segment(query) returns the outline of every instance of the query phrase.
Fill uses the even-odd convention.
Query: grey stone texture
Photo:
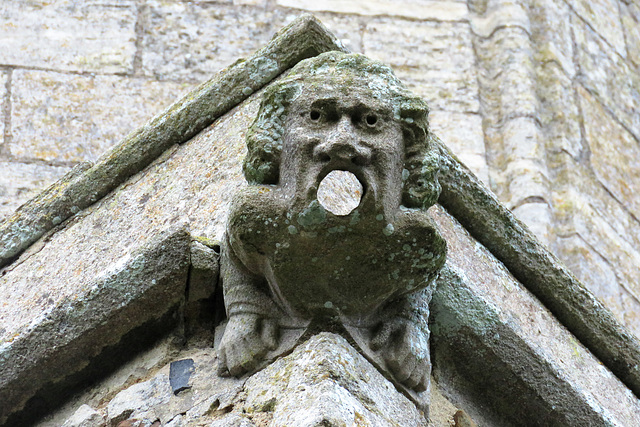
[[[111,2],[92,0],[79,3],[72,0],[63,0],[54,2],[37,0],[25,2],[20,0],[5,0],[0,8],[0,45],[4,46],[0,58],[1,64],[23,67],[86,72],[129,73],[133,71],[136,48],[136,23],[137,9],[135,0],[118,0]]]
[[[46,187],[59,179],[71,168],[67,166],[50,166],[45,164],[35,163],[20,163],[16,162],[2,161],[0,164],[1,175],[0,173],[0,217],[8,217],[20,206],[36,196]]]
[[[148,121],[155,114],[182,97],[193,85],[186,83],[160,82],[143,78],[124,79],[118,76],[65,74],[46,71],[14,70],[12,80],[11,105],[11,124],[12,136],[4,151],[11,158],[23,160],[37,160],[62,164],[69,164],[96,159],[122,138]]]
[[[283,23],[277,11],[266,11],[262,8],[235,6],[202,2],[148,1],[143,8],[142,74],[162,79],[203,81],[219,70],[230,65],[239,58],[248,56],[268,42],[276,31],[280,29]]]
[[[392,66],[400,79],[404,81],[414,92],[424,98],[431,108],[462,112],[475,112],[479,110],[478,90],[470,26],[464,22],[400,21],[389,18],[376,18],[366,26],[363,42],[363,53]]]

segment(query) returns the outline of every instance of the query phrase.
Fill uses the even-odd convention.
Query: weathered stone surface
[[[136,384],[124,390],[116,395],[109,403],[107,407],[107,419],[110,426],[117,426],[123,421],[130,419],[135,419],[141,421],[145,427],[149,426],[158,419],[160,419],[159,408],[168,406],[172,396],[171,389],[167,375],[161,374],[148,381]]]
[[[281,30],[270,43],[245,61],[241,61],[202,84],[144,126],[131,134],[111,150],[100,157],[95,165],[84,164],[65,180],[51,186],[6,221],[0,225],[0,265],[5,265],[54,226],[86,207],[99,200],[125,180],[144,168],[172,145],[185,142],[279,74],[304,58],[326,51],[342,49],[332,35],[314,18],[307,15],[300,18]]]
[[[623,289],[620,284],[614,266],[578,233],[588,231],[581,227],[574,234],[567,237],[559,237],[556,242],[558,255],[564,260],[568,268],[608,307],[615,313],[618,313],[617,319],[629,326],[632,331],[634,325],[627,323],[622,315],[625,311],[622,300]],[[601,237],[610,238],[614,236],[602,236],[602,223],[598,224],[591,222],[591,235],[596,234]],[[584,212],[583,216],[594,218],[594,212]],[[599,226],[600,230],[594,231],[595,227]]]
[[[554,61],[561,67],[568,76],[572,77],[575,73],[575,67],[571,23],[571,9],[564,0],[533,0],[530,8],[531,26],[531,37],[536,46],[535,57],[539,64]],[[542,80],[541,84],[546,83]]]
[[[563,237],[557,240],[556,252],[565,264],[569,266],[579,279],[611,309],[621,323],[626,325],[640,339],[640,324],[637,320],[640,312],[640,289],[638,285],[638,271],[637,266],[640,261],[640,254],[637,249],[640,244],[640,224],[598,181],[592,172],[565,154],[563,160],[566,164],[558,175],[558,182],[564,183],[555,188],[553,198],[554,213],[559,225],[558,234]],[[628,295],[629,299],[622,299],[622,295]],[[612,297],[616,292],[620,297]]]
[[[547,158],[550,159],[556,153],[564,151],[576,159],[586,157],[587,149],[583,142],[580,126],[581,114],[578,108],[575,97],[575,90],[570,79],[565,74],[558,64],[554,62],[548,62],[535,67],[538,78],[538,85],[537,92],[540,103],[540,110],[538,118],[546,141],[545,143]],[[554,166],[553,161],[549,159],[548,163],[551,170]]]
[[[470,29],[468,23],[452,23],[404,21],[400,23],[396,20],[380,18],[367,25],[363,41],[363,53],[392,66],[398,76],[413,91],[423,97],[431,108],[459,112],[479,112],[479,105],[477,80]]]
[[[565,266],[532,236],[529,230],[498,202],[494,195],[484,188],[475,177],[454,161],[445,147],[441,146],[444,165],[440,180],[443,189],[439,201],[476,239],[490,250],[528,290],[541,300],[550,311],[619,378],[636,394],[640,394],[640,372],[635,368],[640,357],[640,343],[627,329],[617,322],[612,313],[578,282]]]
[[[435,134],[445,136],[446,140],[446,144],[451,150],[485,185],[489,186],[489,172],[487,162],[487,156],[482,125],[482,116],[478,114],[461,113],[438,110],[432,110],[429,115],[430,119],[430,127]]]
[[[240,7],[232,7],[211,3],[150,1],[146,7],[145,12],[146,25],[143,40],[142,64],[144,74],[162,79],[182,79],[202,81],[217,71],[248,55],[266,44],[280,27],[273,24],[279,16],[278,12],[258,8]]]
[[[408,399],[395,390],[394,386],[386,379],[340,336],[328,333],[321,333],[300,346],[290,355],[277,361],[248,380],[245,386],[247,397],[245,405],[247,412],[273,412],[271,426],[364,425],[389,426],[393,425],[410,426],[426,426],[426,421],[422,415]]]
[[[98,385],[74,403],[72,415],[61,418],[57,416],[43,423],[39,423],[37,427],[54,427],[76,419],[80,413],[96,413],[105,419],[101,425],[114,426],[120,420],[126,418],[126,423],[148,427],[154,422],[164,426],[181,427],[211,426],[226,427],[274,426],[305,426],[304,422],[280,421],[304,418],[329,418],[333,415],[343,416],[352,421],[336,425],[413,426],[428,425],[422,413],[366,360],[341,336],[323,332],[297,348],[294,353],[247,379],[225,378],[217,376],[217,358],[214,350],[189,348],[174,349],[169,360],[147,366],[147,378],[133,385],[121,385],[121,390],[115,393],[110,385]],[[440,393],[439,386],[435,383],[431,390],[431,411],[429,426],[446,427],[453,425],[454,416],[460,410]],[[191,358],[194,362],[190,389],[173,396],[169,382],[170,360]],[[146,355],[131,365],[128,370],[130,380],[145,362]],[[307,409],[325,413],[303,412]],[[95,410],[83,403],[88,401]]]
[[[538,103],[535,93],[535,78],[531,45],[528,33],[520,27],[500,27],[488,38],[475,38],[474,42],[479,64],[478,75],[483,111],[483,116],[489,126],[498,126],[513,117],[536,116]]]
[[[513,278],[509,272],[480,245],[448,214],[442,208],[435,208],[433,213],[450,247],[447,264],[441,275],[433,302],[432,325],[436,376],[443,387],[453,380],[461,391],[467,382],[476,384],[478,403],[483,402],[494,409],[493,415],[499,415],[517,424],[518,420],[529,419],[532,425],[629,425],[640,419],[640,401],[554,318],[541,303]],[[473,411],[470,416],[481,425],[495,425]],[[455,376],[451,376],[452,365],[456,366]],[[474,364],[482,365],[481,369],[472,368]]]
[[[625,36],[627,43],[628,58],[635,63],[636,67],[640,67],[640,5],[633,2],[620,2],[620,7],[622,22],[625,32]]]
[[[486,140],[493,158],[493,165],[496,170],[492,175],[493,183],[496,187],[495,191],[508,208],[513,209],[529,199],[534,198],[548,200],[548,174],[545,159],[545,147],[541,133],[535,120],[528,117],[518,117],[507,121],[500,127],[493,127],[486,129]]]
[[[526,32],[530,32],[530,24],[529,15],[525,4],[519,1],[503,0],[469,0],[469,9],[474,12],[470,17],[470,21],[474,34],[488,39],[494,32],[505,27],[517,27]]]
[[[2,161],[0,165],[0,221],[8,217],[21,205],[36,196],[40,191],[61,177],[70,170],[70,167],[57,167],[34,163],[30,164]]]
[[[578,18],[573,17],[572,22],[576,43],[577,55],[581,73],[579,81],[586,88],[634,134],[636,138],[640,138],[640,114],[638,114],[638,107],[640,100],[640,74],[632,70],[623,58],[611,51],[611,47],[603,41],[585,24]]]
[[[21,0],[5,0],[0,8],[0,44],[3,48],[1,63],[9,65],[49,68],[61,70],[86,71],[110,73],[132,73],[135,48],[136,1],[132,0],[119,0],[108,2],[94,0],[80,3],[72,0],[63,0],[54,2],[39,0],[25,2]]]
[[[191,258],[191,265],[189,274],[188,301],[191,302],[209,298],[212,296],[218,283],[220,247],[218,241],[209,241],[204,244],[201,241],[195,240],[191,244],[190,256]]]
[[[600,103],[584,89],[579,88],[578,92],[584,120],[585,135],[591,151],[590,162],[598,179],[602,182],[618,201],[629,209],[636,217],[640,217],[640,200],[637,196],[637,190],[640,186],[640,148],[639,141],[612,117]]]
[[[0,110],[3,114],[2,116],[2,120],[0,120],[0,146],[4,145],[5,139],[5,126],[4,113],[8,107],[7,102],[7,85],[10,79],[11,71],[3,69],[0,69]]]
[[[159,318],[177,305],[184,296],[188,271],[190,236],[184,228],[173,228],[159,233],[150,233],[147,238],[124,242],[116,252],[110,252],[113,247],[101,246],[100,239],[94,241],[92,250],[73,245],[65,251],[47,254],[46,249],[22,260],[0,279],[0,316],[3,320],[0,339],[0,422],[4,422],[11,413],[21,409],[26,400],[41,390],[46,383],[65,380],[82,369],[107,346],[116,344],[125,334],[149,321]],[[65,254],[65,263],[59,263],[60,254]],[[100,232],[94,227],[93,236]],[[88,232],[86,240],[93,240]]]
[[[430,19],[442,21],[461,20],[467,18],[467,8],[465,2],[460,0],[402,0],[392,2],[377,0],[363,2],[359,1],[326,0],[321,2],[310,0],[276,0],[279,6],[303,9],[316,12],[323,11],[364,15],[376,15],[399,16],[424,20]]]
[[[100,427],[104,426],[105,422],[103,415],[96,411],[88,405],[84,404],[78,408],[74,415],[65,422],[62,427]]]
[[[362,38],[363,30],[366,25],[366,18],[360,18],[350,15],[346,15],[327,13],[313,13],[327,28],[350,52],[363,53],[363,45]],[[285,21],[290,20],[294,15],[285,15]]]
[[[619,55],[626,56],[626,47],[623,30],[619,13],[620,1],[614,0],[578,0],[570,3],[578,16],[588,22],[608,44],[612,46]]]
[[[11,102],[12,139],[6,150],[15,158],[68,162],[94,160],[130,132],[139,127],[185,93],[192,85],[168,82],[160,82],[138,78],[124,79],[118,76],[81,75],[36,71],[17,70],[13,72]]]

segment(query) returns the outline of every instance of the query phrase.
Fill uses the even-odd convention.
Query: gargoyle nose
[[[367,147],[362,145],[358,137],[351,124],[344,124],[341,122],[325,140],[314,148],[313,154],[315,159],[324,162],[352,163],[360,166],[364,166],[370,164],[372,155],[371,150]]]

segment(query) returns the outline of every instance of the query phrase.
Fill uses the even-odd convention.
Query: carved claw
[[[278,324],[273,319],[263,318],[256,314],[248,313],[246,314],[236,314],[230,318],[218,351],[219,362],[218,369],[218,374],[222,376],[239,376],[254,369],[268,351],[277,349]]]
[[[401,318],[394,318],[382,324],[371,341],[371,348],[381,353],[389,369],[398,381],[419,392],[426,390],[428,384],[431,367],[428,338],[422,330],[407,319]]]

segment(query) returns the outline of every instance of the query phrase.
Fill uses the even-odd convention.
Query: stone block
[[[473,113],[479,111],[478,89],[474,53],[471,40],[471,33],[468,23],[456,22],[427,22],[409,21],[387,18],[381,18],[368,23],[363,38],[363,52],[368,56],[390,65],[395,71],[398,77],[417,94],[425,98],[431,108],[449,111]]]
[[[280,12],[259,8],[203,3],[150,1],[145,9],[145,30],[143,38],[142,71],[145,75],[163,79],[176,79],[194,81],[204,81],[222,68],[229,66],[238,59],[247,56],[267,43],[280,26],[275,24]]]
[[[0,63],[25,67],[34,67],[61,70],[97,72],[104,73],[132,73],[136,48],[136,36],[135,29],[137,13],[135,0],[117,0],[108,2],[97,0],[79,2],[72,0],[49,1],[35,0],[26,2],[21,0],[3,0],[0,10],[0,46],[3,46]]]
[[[535,58],[538,63],[545,63],[553,61],[557,62],[567,75],[571,77],[575,76],[574,50],[573,45],[571,25],[571,10],[567,3],[562,0],[533,0],[531,8],[531,29],[532,39],[536,45]]]
[[[116,76],[64,74],[54,72],[18,70],[13,72],[11,101],[12,105],[12,139],[6,149],[15,159],[33,159],[58,162],[75,162],[95,159],[122,138],[159,112],[189,89],[191,85],[185,83],[159,82],[147,79]]]
[[[619,322],[631,330],[640,338],[639,323],[630,322],[633,311],[629,311],[618,299],[629,293],[631,302],[640,295],[640,277],[637,266],[640,261],[640,253],[637,248],[640,244],[640,224],[597,180],[589,170],[564,154],[565,168],[557,173],[552,202],[554,216],[556,220],[556,233],[559,237],[556,243],[556,251],[562,260],[582,282],[586,287],[599,296],[605,295],[607,300],[601,299],[614,314]],[[615,274],[601,273],[610,268]],[[581,242],[569,239],[578,235]],[[613,297],[616,289],[619,297]]]
[[[621,295],[623,310],[624,324],[628,326],[630,330],[634,333],[636,337],[640,337],[640,295],[636,292],[632,292],[627,288],[623,288]]]
[[[498,126],[510,118],[526,116],[536,117],[538,106],[535,84],[534,58],[528,33],[519,27],[507,27],[496,30],[490,38],[475,38],[475,50],[479,64],[478,76],[484,116],[487,126]]]
[[[552,213],[549,204],[544,201],[529,202],[527,201],[513,208],[512,211],[517,218],[524,223],[542,244],[549,246],[551,241],[551,237],[553,220]],[[533,198],[532,200],[541,200],[539,199]]]
[[[587,150],[582,139],[580,125],[582,117],[577,105],[575,95],[575,89],[570,78],[566,76],[559,64],[555,62],[547,62],[537,65],[536,70],[538,82],[537,92],[540,103],[539,119],[544,136],[547,156],[551,153],[565,151],[576,159],[586,155]]]
[[[627,4],[623,2],[620,6],[622,22],[624,28],[627,45],[628,58],[634,63],[636,67],[640,67],[640,6],[638,3],[630,2]]]
[[[484,38],[490,37],[496,30],[506,27],[517,27],[529,34],[531,25],[528,11],[525,4],[519,1],[507,0],[487,1],[489,0],[469,0],[469,8],[475,13],[470,16],[470,21],[474,34]]]
[[[438,110],[434,110],[430,112],[430,126],[432,131],[442,139],[445,143],[468,168],[488,186],[489,184],[489,176],[482,123],[482,117],[478,114],[461,113]]]
[[[579,81],[640,140],[640,116],[638,108],[640,104],[640,74],[631,69],[625,60],[612,50],[610,46],[602,41],[590,28],[579,19],[574,17],[572,21],[576,42],[577,56],[581,72]]]
[[[616,271],[616,266],[610,263],[606,257],[611,254],[601,254],[579,234],[573,234],[566,237],[559,236],[556,241],[556,253],[571,270],[616,316],[621,323],[625,323],[623,313],[625,312],[622,302],[623,289],[619,283]],[[594,237],[588,236],[591,241]]]
[[[508,208],[512,209],[520,205],[527,199],[535,198],[546,200],[548,191],[549,175],[545,161],[545,145],[539,128],[535,120],[529,117],[519,117],[506,121],[502,126],[487,128],[485,137],[490,155],[490,164],[494,169],[492,176],[492,183],[499,198]]]
[[[84,404],[79,407],[75,413],[64,423],[62,427],[101,427],[105,425],[104,417],[100,413],[96,411],[88,405]]]
[[[90,207],[47,240],[32,246],[9,267],[10,271],[0,277],[0,316],[3,320],[0,338],[0,404],[4,415],[9,407],[18,409],[28,392],[64,373],[61,367],[43,368],[39,361],[40,350],[52,351],[68,341],[75,345],[85,345],[86,357],[90,357],[103,345],[117,341],[121,333],[128,332],[136,321],[163,314],[167,306],[184,298],[188,266],[185,261],[183,277],[181,262],[189,259],[191,241],[188,235],[183,246],[169,244],[179,238],[163,243],[165,251],[143,250],[168,229],[188,220],[194,235],[210,238],[222,235],[230,199],[243,179],[241,173],[245,131],[256,113],[257,105],[254,97],[253,102],[218,120],[214,126],[189,142],[169,150],[146,169],[147,173],[139,176]],[[99,344],[75,338],[84,328],[90,328],[92,338],[103,331],[103,327],[96,327],[106,318],[111,336],[99,336]],[[69,329],[57,329],[52,323],[70,310],[78,316],[69,319]],[[125,279],[129,269],[141,274],[133,290]],[[6,363],[14,354],[31,354],[20,363]],[[142,294],[149,289],[151,293],[160,292],[163,298],[147,300]],[[15,382],[21,379],[25,392],[17,392]],[[173,258],[161,264],[153,263],[170,254]],[[83,361],[79,358],[67,367],[71,369]],[[116,315],[121,306],[125,321]],[[173,282],[163,278],[165,273],[174,278]],[[65,338],[57,344],[53,343],[60,335]],[[115,327],[110,321],[121,321]],[[152,273],[145,266],[156,269]],[[34,366],[42,368],[35,373]],[[61,253],[65,260],[60,262]]]
[[[456,21],[466,19],[468,13],[466,2],[459,0],[403,0],[391,2],[382,0],[364,1],[352,1],[330,0],[321,1],[307,0],[277,0],[277,5],[317,12],[328,12],[365,15],[376,15],[397,16],[423,20]]]
[[[394,425],[411,426],[426,426],[427,422],[412,402],[396,390],[394,386],[341,336],[325,332],[318,334],[296,348],[292,354],[278,360],[249,379],[244,387],[247,392],[246,411],[250,413],[273,410],[273,418],[270,425],[276,426],[361,425],[390,426]]]
[[[619,12],[619,5],[621,2],[617,0],[577,0],[569,3],[579,17],[588,22],[609,45],[613,47],[618,54],[622,56],[626,56],[626,48],[623,30]]]
[[[59,167],[42,164],[29,164],[4,161],[0,163],[0,222],[12,214],[21,205],[37,195],[40,191],[64,175],[71,168],[64,166]]]
[[[637,139],[609,114],[605,108],[587,91],[580,87],[578,91],[584,121],[585,135],[591,151],[590,162],[597,177],[608,189],[620,203],[627,207],[636,217],[640,217],[640,200],[637,196],[637,190],[640,186],[640,146]]]
[[[7,106],[6,107],[7,98],[6,100],[7,90],[7,85],[11,71],[0,69],[0,113],[1,111],[0,120],[0,147],[4,146],[5,138],[4,132],[5,120],[5,113]]]

